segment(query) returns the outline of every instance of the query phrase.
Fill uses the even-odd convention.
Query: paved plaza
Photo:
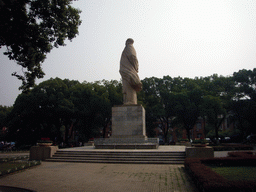
[[[184,171],[184,165],[178,165],[132,164],[112,164],[70,163],[42,162],[42,164],[36,167],[0,178],[0,185],[24,188],[41,192],[99,192],[123,192],[127,191],[142,192],[165,191],[175,191],[190,192],[197,191],[194,185],[190,180],[190,179]]]
[[[184,192],[198,192],[190,177],[186,173],[184,169],[184,165],[162,164],[113,164],[91,163],[76,163],[54,162],[42,162],[41,165],[22,171],[5,176],[0,178],[0,185],[24,188],[37,191],[38,192],[105,192],[124,192],[128,191],[139,192],[162,192],[166,191],[171,192],[177,191]],[[184,146],[160,146],[159,150],[169,150],[174,151],[185,150]],[[227,156],[227,152],[215,152],[215,157],[222,157]],[[79,148],[72,148],[72,150],[93,150],[93,147],[81,147]],[[22,155],[22,154],[0,154],[0,157],[9,156]],[[29,154],[27,153],[23,153],[24,156]],[[71,149],[62,149],[66,151]]]
[[[24,188],[37,191],[38,192],[87,192],[123,192],[127,191],[144,192],[173,191],[192,192],[197,191],[184,169],[184,165],[148,164],[113,164],[91,163],[72,163],[50,162],[42,162],[42,164],[38,166],[19,172],[5,176],[0,178],[0,185]],[[184,146],[168,147],[162,146],[157,150],[185,151]],[[88,146],[87,147],[71,148],[75,151],[86,150],[96,150],[92,147]],[[8,156],[22,155],[13,153]],[[0,154],[2,157],[8,154]],[[24,156],[29,154],[23,153]],[[71,150],[69,149],[61,149],[64,150]]]

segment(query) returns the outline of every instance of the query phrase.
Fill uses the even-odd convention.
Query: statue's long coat
[[[130,86],[137,91],[141,91],[142,87],[142,84],[139,78],[138,73],[138,68],[139,66],[136,54],[136,52],[132,44],[127,44],[125,48],[122,53],[121,57],[120,66],[120,71],[119,71],[122,77],[123,81],[126,80],[128,83],[129,81]]]

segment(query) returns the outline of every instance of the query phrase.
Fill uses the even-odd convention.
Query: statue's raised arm
[[[120,73],[122,78],[123,90],[123,103],[126,105],[130,105],[137,104],[137,92],[142,90],[142,84],[139,78],[138,74],[138,70],[139,66],[136,54],[136,52],[133,46],[134,40],[129,38],[126,42],[126,45],[122,53],[120,64]]]

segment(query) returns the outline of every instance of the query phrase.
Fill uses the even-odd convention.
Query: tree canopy
[[[199,117],[206,118],[208,127],[212,127],[216,137],[218,138],[219,129],[221,124],[228,115],[239,116],[239,118],[233,118],[233,119],[240,129],[244,131],[244,135],[249,134],[256,131],[252,127],[256,124],[254,120],[255,119],[254,112],[255,108],[254,97],[256,87],[254,77],[255,70],[240,70],[239,72],[235,72],[233,76],[226,77],[215,74],[207,77],[197,77],[193,79],[187,78],[165,76],[161,78],[154,77],[142,79],[143,87],[142,93],[139,94],[139,98],[146,108],[147,121],[150,127],[154,128],[153,123],[158,121],[163,124],[160,128],[167,143],[168,141],[168,134],[170,134],[170,128],[177,126],[186,130],[188,139],[190,136],[189,132],[195,125]],[[243,124],[247,124],[246,129],[244,128]],[[247,108],[251,112],[245,112]],[[241,121],[240,123],[236,122],[239,120]]]
[[[160,123],[159,130],[160,128],[167,143],[174,126],[180,130],[186,129],[187,137],[190,138],[190,130],[194,128],[199,117],[207,121],[207,132],[217,138],[224,133],[219,133],[222,122],[228,117],[234,122],[238,131],[242,136],[246,136],[252,133],[256,133],[255,124],[256,126],[256,110],[255,91],[256,87],[253,73],[256,70],[240,70],[239,72],[235,72],[233,76],[227,77],[219,76],[215,74],[211,76],[191,79],[187,78],[165,76],[161,78],[154,77],[142,79],[143,89],[138,95],[138,103],[143,105],[146,110],[146,121],[147,135],[151,137],[155,136],[155,129]],[[27,94],[23,93],[18,96],[13,107],[9,108],[1,106],[1,126],[7,126],[9,131],[7,135],[21,142],[34,142],[41,137],[48,137],[59,142],[63,141],[67,142],[71,139],[68,136],[70,132],[75,131],[82,142],[92,137],[99,136],[99,131],[105,132],[106,128],[109,124],[111,120],[111,106],[122,104],[122,86],[121,82],[114,80],[110,81],[104,80],[90,83],[85,81],[83,83],[73,80],[55,78],[43,82],[36,86]]]
[[[100,130],[104,130],[111,118],[111,107],[122,103],[121,83],[117,81],[107,81],[105,80],[92,83],[85,82],[81,83],[73,80],[54,78],[56,79],[50,79],[37,85],[27,94],[22,93],[17,98],[9,116],[10,120],[8,126],[10,130],[9,134],[9,138],[15,139],[19,143],[34,143],[42,137],[49,137],[54,141],[59,143],[64,142],[68,143],[70,141],[69,134],[74,131],[79,141],[88,141],[89,138],[97,136]]]
[[[72,0],[60,0],[56,1],[50,0],[0,0],[0,16],[1,20],[0,25],[0,48],[6,46],[7,50],[3,53],[8,56],[10,60],[15,60],[24,70],[22,75],[15,72],[11,75],[15,76],[22,81],[22,85],[20,88],[25,92],[35,85],[35,78],[42,78],[44,75],[41,66],[45,59],[47,54],[51,51],[53,47],[64,46],[65,39],[72,40],[78,33],[78,27],[81,23],[80,17],[79,15],[81,11],[71,6]]]

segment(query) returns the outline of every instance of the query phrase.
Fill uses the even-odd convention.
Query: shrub
[[[235,165],[235,166],[244,165],[250,165],[255,166],[256,161],[256,157],[244,158],[238,157],[234,158],[230,157],[225,157],[227,158],[215,158],[203,159],[187,158],[185,161],[185,167],[191,175],[191,177],[201,191],[214,192],[217,190],[225,191],[225,190],[234,192],[243,191],[253,191],[256,187],[256,182],[254,181],[240,181],[238,182],[230,181],[226,179],[222,176],[211,170],[212,169],[208,167],[204,164],[226,165],[230,166]]]
[[[52,143],[54,142],[49,139],[51,138],[41,138],[41,140],[38,140],[37,143]]]
[[[231,157],[244,157],[242,158],[251,157],[256,157],[256,155],[252,152],[230,152],[227,154]]]
[[[187,139],[179,139],[179,142],[189,142],[189,140]]]
[[[253,147],[249,145],[242,145],[236,144],[238,145],[233,145],[217,146],[210,146],[213,147],[214,151],[226,151],[241,150],[253,150]]]
[[[208,141],[204,139],[200,139],[198,140],[194,140],[193,139],[192,144],[204,144],[208,143]]]

